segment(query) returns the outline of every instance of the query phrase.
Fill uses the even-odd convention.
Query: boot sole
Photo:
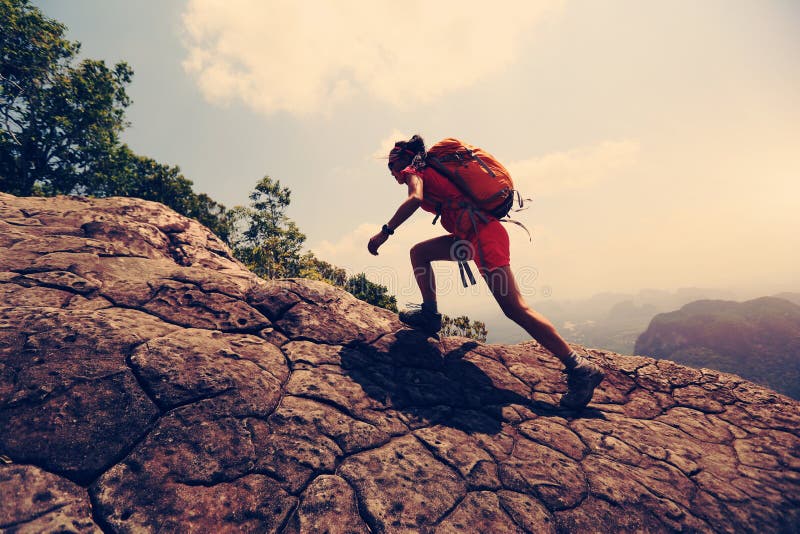
[[[441,329],[441,328],[431,331],[430,329],[426,329],[418,325],[414,325],[406,323],[402,321],[405,326],[406,326],[412,329],[417,330],[426,334],[430,336],[436,336]]]

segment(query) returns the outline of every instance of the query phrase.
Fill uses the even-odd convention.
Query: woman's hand
[[[402,178],[407,183],[409,195],[405,201],[399,206],[394,215],[389,221],[386,226],[392,230],[392,233],[418,209],[422,203],[423,199],[423,181],[417,174],[408,174]],[[377,256],[379,247],[388,239],[389,235],[382,230],[370,239],[367,248],[370,253]],[[401,175],[393,171],[393,175],[397,177]],[[400,183],[404,182],[398,179]]]
[[[385,243],[389,236],[382,231],[380,231],[370,239],[367,247],[369,252],[373,255],[378,255],[378,248],[384,243]]]

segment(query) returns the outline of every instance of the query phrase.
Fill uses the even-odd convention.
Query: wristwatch
[[[394,230],[393,230],[386,224],[384,224],[381,230],[382,232],[388,236],[389,236],[394,234]]]

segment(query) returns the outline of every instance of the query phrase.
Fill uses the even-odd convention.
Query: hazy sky
[[[689,286],[749,288],[755,291],[800,290],[800,3],[793,1],[738,0],[447,2],[204,0],[183,1],[43,0],[34,3],[69,27],[69,37],[82,42],[85,56],[130,63],[136,73],[129,90],[134,102],[127,115],[132,123],[124,138],[136,152],[180,167],[196,188],[229,206],[246,203],[248,192],[265,173],[292,189],[290,215],[308,236],[308,245],[322,258],[389,285],[405,301],[418,301],[408,262],[409,245],[443,232],[421,211],[389,240],[377,258],[366,253],[366,241],[391,215],[406,193],[388,174],[383,156],[393,140],[419,132],[429,143],[453,135],[491,151],[510,167],[520,190],[535,201],[519,217],[535,234],[532,245],[523,231],[511,226],[512,262],[531,300],[585,297],[598,292]],[[480,319],[482,308],[496,306],[486,294],[469,298],[458,295],[455,268],[440,266],[445,313],[467,312]]]

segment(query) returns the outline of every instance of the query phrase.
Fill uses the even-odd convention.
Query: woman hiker
[[[464,194],[446,177],[425,163],[427,154],[423,139],[416,134],[409,141],[398,141],[390,151],[388,165],[391,173],[398,183],[407,186],[408,196],[400,205],[393,216],[368,243],[368,251],[374,255],[391,234],[420,207],[426,211],[440,215],[442,225],[449,233],[414,245],[409,252],[415,277],[424,301],[419,309],[399,312],[401,321],[430,335],[436,334],[441,328],[441,315],[438,311],[434,273],[431,267],[431,261],[453,261],[474,259],[491,292],[506,316],[517,323],[564,364],[567,376],[568,390],[559,403],[564,407],[579,410],[585,407],[591,400],[594,390],[604,377],[602,369],[571,349],[547,318],[530,308],[523,299],[510,267],[509,237],[503,225],[495,218],[484,214],[480,218],[471,217],[471,224],[464,224],[463,202]]]

